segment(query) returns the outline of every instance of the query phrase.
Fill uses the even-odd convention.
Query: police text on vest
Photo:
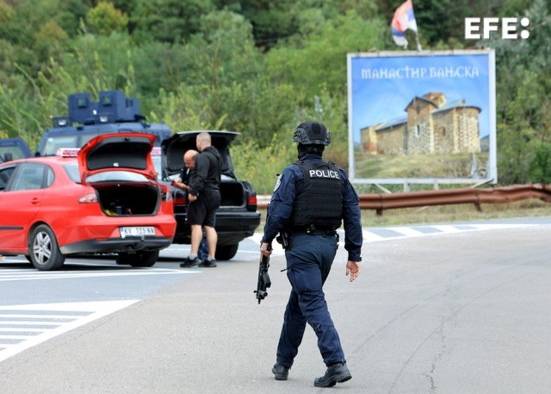
[[[309,174],[310,178],[329,178],[340,179],[338,172],[339,171],[331,170],[317,170],[311,169],[310,171],[309,169]]]

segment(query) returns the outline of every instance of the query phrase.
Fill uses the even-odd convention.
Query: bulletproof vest
[[[303,180],[297,182],[296,189],[296,194],[291,221],[293,227],[298,228],[313,226],[318,229],[325,230],[334,230],[340,227],[343,215],[342,184],[339,171],[335,165],[326,161],[314,162],[300,161],[294,164],[299,166],[303,173]]]

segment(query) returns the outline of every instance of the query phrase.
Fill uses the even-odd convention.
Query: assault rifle
[[[256,295],[256,299],[258,300],[258,304],[262,303],[261,302],[268,294],[266,290],[268,288],[271,286],[271,281],[268,272],[270,257],[265,256],[261,254],[261,259],[259,265],[257,288],[254,292]]]

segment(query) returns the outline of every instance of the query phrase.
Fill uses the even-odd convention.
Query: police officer
[[[271,252],[271,243],[280,231],[288,236],[288,245],[285,252],[287,263],[287,275],[292,288],[285,315],[277,351],[276,363],[272,370],[276,380],[286,380],[302,339],[307,322],[313,328],[318,338],[318,346],[327,368],[325,374],[314,381],[315,387],[329,387],[351,379],[339,338],[328,310],[322,287],[330,271],[338,246],[337,230],[343,220],[345,232],[345,248],[348,252],[348,261],[346,265],[346,274],[352,282],[358,276],[361,257],[362,233],[358,198],[344,171],[322,158],[324,147],[330,143],[330,135],[323,123],[305,122],[296,128],[293,140],[298,143],[298,161],[285,168],[278,180],[270,203],[268,216],[261,245],[261,254],[268,256]]]

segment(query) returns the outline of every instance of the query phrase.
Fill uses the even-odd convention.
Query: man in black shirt
[[[220,206],[221,198],[219,189],[222,160],[218,150],[211,145],[211,139],[210,134],[204,132],[197,135],[196,142],[197,148],[200,153],[196,156],[196,160],[194,174],[190,179],[188,191],[188,199],[190,204],[188,210],[188,220],[191,226],[191,252],[189,258],[180,266],[189,267],[199,264],[203,267],[216,267],[215,255],[217,240],[217,234],[215,228],[215,217],[217,208]],[[206,234],[208,246],[208,255],[207,260],[200,262],[197,255],[203,232],[203,227]]]
[[[196,160],[198,153],[196,150],[191,149],[186,151],[183,157],[184,167],[180,174],[180,178],[172,182],[172,185],[182,190],[187,198],[188,197],[188,193],[190,181],[195,172]],[[198,252],[198,257],[201,261],[205,261],[208,256],[208,250],[206,238],[203,236],[201,240]]]

